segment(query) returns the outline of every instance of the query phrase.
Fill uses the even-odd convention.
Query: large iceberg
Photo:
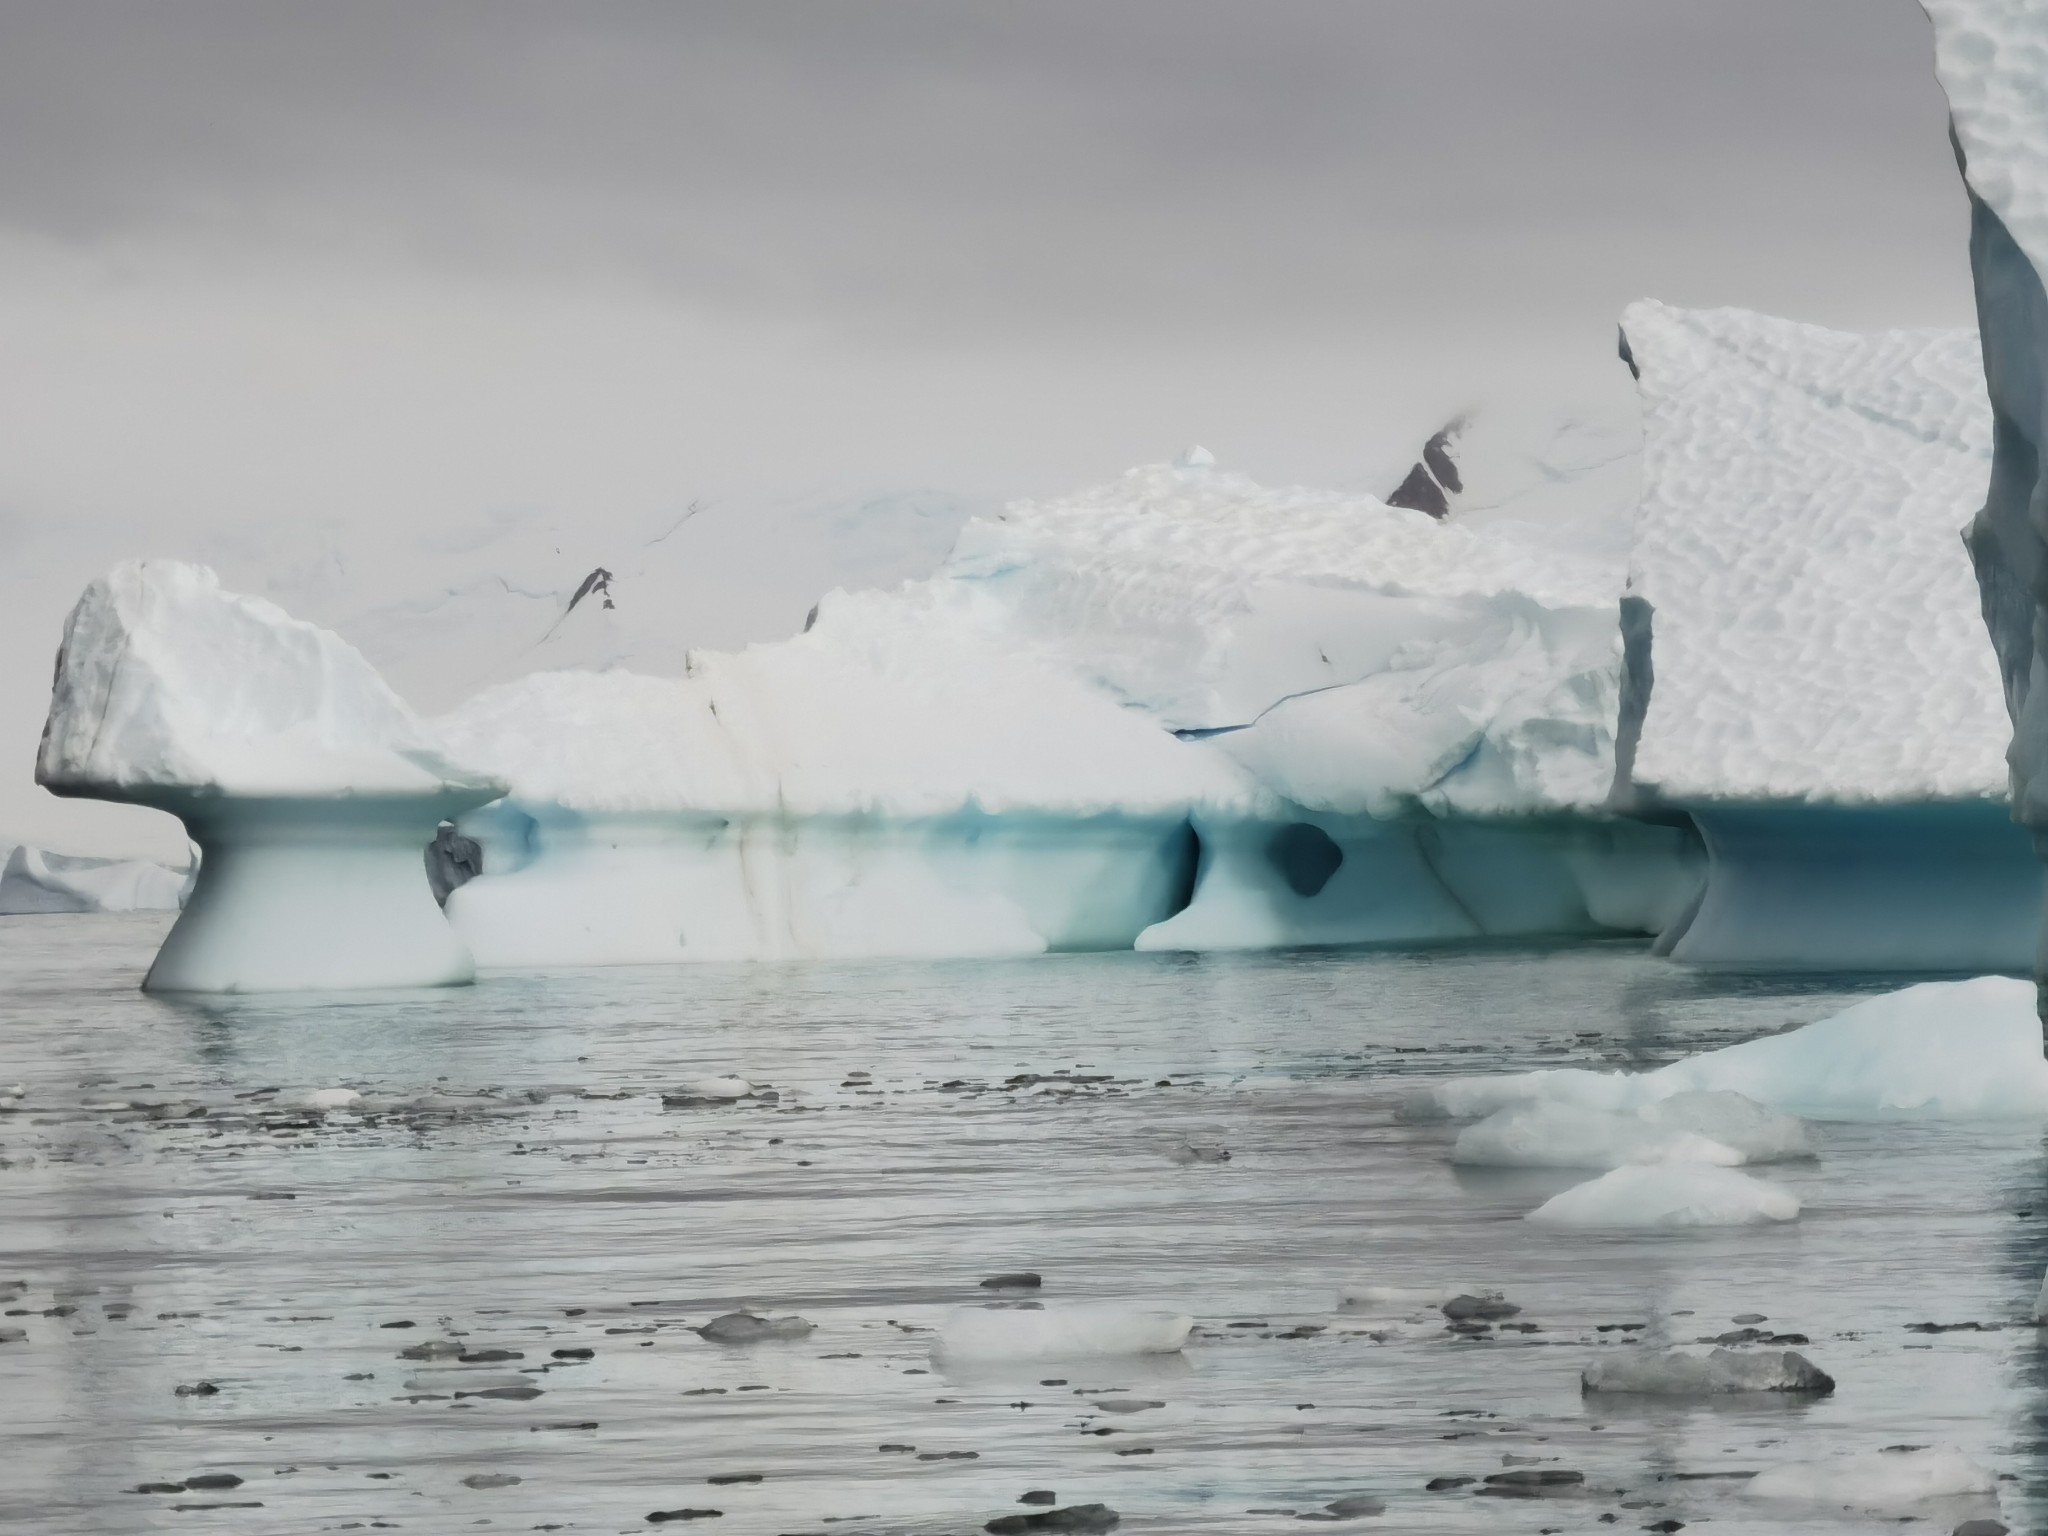
[[[1982,347],[1982,367],[1992,406],[1993,457],[1968,539],[1981,591],[1982,611],[1999,659],[2006,705],[2011,717],[2010,772],[2015,815],[2039,837],[2048,829],[2048,690],[2034,686],[2048,660],[2048,484],[2041,461],[2048,439],[2048,297],[2042,282],[2048,270],[2048,14],[2028,0],[1924,0],[1935,31],[1937,72],[1949,99],[1953,139],[1971,207],[1970,248]]]
[[[1624,348],[1645,408],[1644,488],[1621,617],[1627,652],[1618,748],[1617,805],[1640,816],[1689,815],[1706,839],[1710,871],[1697,909],[1664,940],[1680,960],[1808,967],[1987,970],[2024,967],[2031,957],[2041,877],[2024,835],[2009,822],[2003,754],[2008,733],[1997,658],[1984,636],[1970,562],[1959,536],[1991,473],[1993,429],[1972,334],[1913,330],[1855,336],[1739,310],[1687,311],[1642,301],[1624,313]]]
[[[450,984],[470,980],[474,963],[435,907],[422,856],[441,822],[500,795],[502,784],[450,764],[407,708],[358,654],[331,633],[298,621],[266,602],[223,591],[211,571],[177,562],[126,563],[88,587],[67,622],[37,766],[37,780],[55,793],[134,802],[178,815],[202,853],[197,882],[144,984],[155,991],[232,991]]]
[[[1502,510],[1470,527],[1359,495],[1263,487],[1192,455],[1065,498],[1019,505],[968,525],[940,573],[895,591],[829,595],[802,636],[736,653],[691,652],[679,677],[544,673],[486,691],[435,723],[448,751],[507,780],[511,794],[460,824],[483,848],[483,873],[449,895],[448,915],[486,966],[822,954],[989,954],[1112,947],[1209,948],[1657,930],[1689,902],[1696,868],[1688,829],[1635,823],[1608,813],[1620,658],[1613,596],[1621,573],[1613,521],[1542,528]]]

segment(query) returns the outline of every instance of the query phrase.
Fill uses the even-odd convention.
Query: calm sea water
[[[1336,1498],[1373,1494],[1389,1507],[1357,1528],[1442,1533],[1637,1530],[1671,1518],[1731,1533],[1898,1529],[1893,1521],[1760,1510],[1735,1497],[1736,1473],[1837,1451],[1952,1442],[2004,1473],[2003,1516],[2020,1531],[2048,1518],[2048,1356],[2023,1318],[2048,1257],[2048,1158],[2037,1126],[1824,1126],[1820,1161],[1771,1171],[1808,1203],[1788,1227],[1673,1236],[1591,1237],[1532,1229],[1521,1215],[1578,1175],[1475,1176],[1447,1164],[1448,1128],[1397,1120],[1403,1090],[1437,1076],[1563,1064],[1643,1066],[1832,1013],[1868,983],[1701,977],[1626,946],[1469,952],[1057,957],[1041,961],[625,969],[491,980],[469,990],[369,997],[170,1001],[137,992],[161,918],[0,919],[0,1079],[28,1089],[0,1130],[0,1322],[27,1335],[0,1347],[0,1529],[25,1532],[642,1531],[651,1511],[718,1510],[686,1525],[726,1532],[974,1532],[1033,1488],[1116,1508],[1127,1531],[1286,1531]],[[996,1271],[1039,1270],[1043,1301],[1126,1300],[1186,1309],[1201,1325],[1184,1359],[950,1373],[929,1360],[930,1327]],[[1690,1342],[1751,1311],[1800,1334],[1840,1389],[1813,1406],[1628,1408],[1580,1400],[1580,1367],[1633,1335]],[[1464,1342],[1431,1318],[1389,1328],[1336,1310],[1352,1281],[1499,1287],[1540,1331]],[[1424,1490],[1433,1476],[1483,1476],[1521,1461],[1585,1472],[1587,1491],[1534,1502]],[[719,1347],[688,1330],[742,1303],[817,1323],[802,1341]],[[773,1104],[664,1110],[659,1092],[686,1074],[732,1071],[775,1087]],[[367,1112],[319,1119],[292,1106],[309,1089],[357,1087]],[[1228,1162],[1181,1165],[1168,1155],[1189,1134],[1227,1144]],[[449,1337],[489,1361],[405,1360],[401,1349]],[[229,1489],[131,1492],[212,1471],[242,1478]],[[1113,1415],[1090,1404],[1107,1387],[1164,1405]],[[1912,1332],[1922,1323],[1981,1322],[1986,1331]],[[1961,1505],[1908,1529],[1949,1530]]]

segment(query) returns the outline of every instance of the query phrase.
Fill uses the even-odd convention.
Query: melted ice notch
[[[439,915],[422,859],[439,823],[502,794],[501,784],[448,763],[404,704],[355,650],[330,632],[293,619],[268,602],[223,591],[211,570],[174,562],[125,563],[88,587],[67,622],[37,768],[37,780],[57,794],[133,802],[178,815],[203,853],[198,883],[144,983],[154,991],[257,991],[455,984],[473,978],[471,958]]]

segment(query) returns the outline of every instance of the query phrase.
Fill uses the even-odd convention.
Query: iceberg
[[[1692,901],[1700,860],[1689,828],[1619,818],[1607,809],[1619,691],[1614,515],[1540,529],[1495,506],[1470,527],[1352,494],[1262,486],[1191,455],[1064,498],[1021,504],[967,525],[941,571],[892,591],[828,594],[802,635],[735,653],[689,652],[678,676],[550,672],[483,691],[434,723],[446,751],[507,781],[508,796],[458,823],[482,850],[482,873],[450,892],[448,916],[486,967],[828,955],[994,955],[1105,948],[1195,949],[1657,931]]]
[[[1981,971],[2026,968],[2032,957],[2042,878],[2024,832],[2011,824],[2003,753],[2009,733],[1998,657],[1984,635],[1970,559],[1959,536],[1991,477],[1994,433],[1975,336],[1965,331],[1896,331],[1857,336],[1738,310],[1685,311],[1645,300],[1623,314],[1624,355],[1637,376],[1645,423],[1644,484],[1621,619],[1626,651],[1617,749],[1616,806],[1641,816],[1689,816],[1705,839],[1709,871],[1696,908],[1659,941],[1678,960],[1771,967]]]
[[[178,871],[148,860],[123,860],[59,854],[24,844],[9,850],[0,864],[0,915],[178,910],[196,877],[196,867]]]
[[[1450,1080],[1425,1091],[1419,1109],[1460,1118],[1493,1114],[1508,1106],[1545,1102],[1613,1114],[1678,1106],[1676,1118],[1705,1135],[1742,1140],[1735,1116],[1704,1105],[1708,1096],[1738,1095],[1781,1112],[1814,1120],[2048,1118],[2048,1073],[2032,984],[1994,975],[1957,982],[1927,982],[1874,997],[1825,1019],[1774,1035],[1691,1056],[1649,1073],[1557,1069]],[[1794,1146],[1765,1122],[1754,1121],[1762,1145]]]
[[[1967,534],[1985,622],[1998,657],[2004,701],[2012,723],[2009,763],[2014,816],[2040,839],[2048,827],[2048,693],[2031,687],[2048,659],[2048,627],[2043,621],[2044,572],[2048,572],[2048,510],[2044,510],[2043,451],[2048,442],[2048,303],[2048,87],[2042,65],[2048,54],[2048,15],[2023,0],[1923,0],[1934,29],[1937,74],[1948,97],[1953,141],[1971,212],[1969,248],[1979,322],[1982,370],[1993,412],[1992,460],[1977,490],[1978,509]]]
[[[1728,1168],[1696,1164],[1625,1165],[1561,1192],[1524,1217],[1537,1225],[1589,1230],[1672,1229],[1748,1225],[1795,1220],[1801,1208],[1798,1198],[1781,1187]]]
[[[499,796],[500,783],[449,763],[410,711],[356,652],[328,631],[294,620],[269,603],[223,591],[211,570],[174,562],[124,563],[88,587],[67,620],[36,777],[55,794],[134,802],[176,814],[202,853],[196,883],[143,984],[151,990],[217,992],[440,985],[471,980],[474,963],[436,908],[422,856],[440,824]]]

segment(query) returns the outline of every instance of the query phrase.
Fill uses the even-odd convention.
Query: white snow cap
[[[1934,26],[1937,74],[1948,96],[1953,126],[1965,157],[1970,185],[1998,216],[2038,271],[2048,275],[2048,12],[2035,0],[1922,0]]]
[[[68,618],[36,773],[41,784],[84,792],[167,787],[216,790],[239,796],[385,795],[493,787],[489,780],[446,762],[410,710],[353,648],[325,629],[292,618],[268,602],[223,591],[212,570],[175,561],[126,562],[89,586]]]
[[[1856,802],[2005,795],[2009,718],[1961,530],[1983,503],[1990,472],[1991,418],[1974,331],[1908,331],[1853,335],[1734,309],[1687,311],[1644,300],[1622,316],[1645,413],[1644,490],[1631,561],[1629,591],[1652,604],[1654,682],[1632,773],[1635,782],[1680,802],[1708,799]]]

